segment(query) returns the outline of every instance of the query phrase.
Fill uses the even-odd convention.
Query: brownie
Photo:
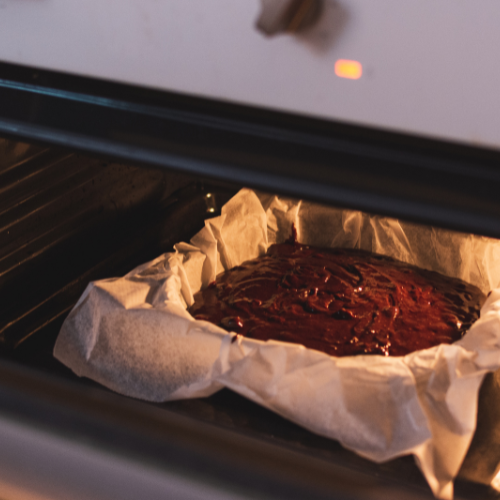
[[[196,319],[209,321],[227,330],[250,338],[262,340],[272,339],[300,344],[336,356],[367,354],[400,356],[443,343],[451,343],[461,338],[479,316],[479,309],[486,298],[478,288],[461,280],[423,269],[381,255],[359,250],[317,248],[297,243],[295,234],[288,242],[271,246],[266,254],[220,274],[215,281],[195,295],[195,302],[188,310]]]

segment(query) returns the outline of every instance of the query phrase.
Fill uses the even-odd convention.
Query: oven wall
[[[169,211],[176,201],[176,192],[188,199],[192,194],[188,186],[194,186],[192,191],[202,190],[201,184],[193,177],[163,170],[133,166],[83,155],[65,149],[35,145],[0,138],[0,289],[2,293],[0,308],[0,351],[14,349],[30,336],[55,338],[61,323],[80,295],[89,281],[124,274],[134,267],[172,249],[173,236],[169,236],[167,220]],[[183,222],[186,238],[198,229],[199,223],[192,218]]]

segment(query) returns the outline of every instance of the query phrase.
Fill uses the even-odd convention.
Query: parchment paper
[[[187,243],[176,244],[175,250],[137,268],[122,278],[107,279],[90,284],[64,323],[54,349],[54,355],[77,374],[91,378],[116,391],[129,396],[157,402],[185,398],[208,396],[223,387],[227,387],[320,435],[338,440],[346,447],[365,457],[378,462],[412,453],[435,495],[441,498],[453,498],[453,482],[468,448],[475,429],[478,391],[485,374],[500,367],[500,289],[493,291],[482,308],[481,317],[459,342],[416,352],[404,357],[363,356],[336,358],[301,346],[275,341],[263,342],[234,336],[207,322],[193,320],[185,308],[193,303],[193,294],[216,278],[218,273],[264,253],[269,245],[289,238],[292,221],[297,226],[299,242],[318,246],[362,248],[471,282],[487,292],[500,283],[500,241],[421,226],[385,218],[262,194],[243,189],[223,207],[221,216],[206,221],[204,228]]]

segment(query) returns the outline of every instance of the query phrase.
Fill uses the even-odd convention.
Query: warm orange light
[[[362,75],[362,65],[358,61],[350,60],[338,59],[335,64],[335,74],[340,77],[344,78],[353,79],[359,79]]]

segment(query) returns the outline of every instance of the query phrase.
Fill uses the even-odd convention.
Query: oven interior
[[[219,214],[220,208],[238,189],[240,185],[203,180],[186,174],[105,160],[64,149],[1,139],[0,158],[2,237],[0,269],[3,290],[1,348],[3,377],[12,379],[2,410],[10,416],[36,422],[60,433],[70,433],[77,439],[89,440],[108,449],[164,465],[172,460],[167,450],[172,448],[171,437],[164,429],[172,425],[171,419],[186,419],[208,438],[222,432],[226,441],[235,445],[221,453],[222,443],[210,443],[211,465],[199,450],[186,451],[187,443],[175,444],[184,448],[184,462],[180,459],[181,467],[212,481],[217,480],[249,495],[271,493],[276,498],[378,498],[382,493],[387,498],[403,494],[425,499],[432,496],[412,459],[405,457],[383,464],[374,464],[342,448],[338,443],[315,435],[226,389],[208,398],[156,404],[126,401],[126,417],[114,422],[120,412],[115,406],[118,396],[88,380],[79,378],[52,357],[52,348],[63,320],[90,281],[122,275],[136,266],[172,249],[174,242],[186,241],[202,227],[205,219]],[[273,445],[281,453],[294,452],[298,463],[287,464],[286,481],[279,480],[280,458],[263,473],[252,456],[242,472],[241,463],[229,463],[248,443],[240,444],[237,439],[252,440],[252,454],[266,454],[265,446]],[[475,498],[479,492],[485,497],[498,498],[490,487],[467,481],[458,481],[458,498]],[[79,403],[65,401],[68,392],[84,397]],[[312,460],[323,465],[313,471],[300,469],[306,461],[310,470]],[[100,403],[110,397],[103,417]],[[152,418],[155,422],[154,432],[147,428]],[[131,426],[130,418],[145,419]],[[54,383],[57,388],[46,401]],[[110,432],[110,419],[115,430]]]

